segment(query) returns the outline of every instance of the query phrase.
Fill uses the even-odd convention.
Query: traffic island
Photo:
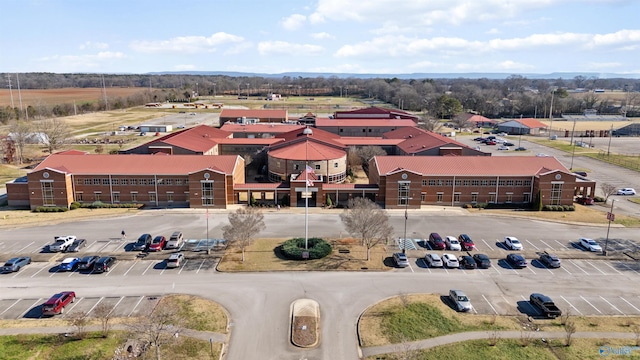
[[[291,306],[291,342],[296,346],[304,348],[308,348],[317,346],[319,342],[319,329],[320,317],[319,306],[316,301],[309,299],[300,299],[293,302]]]

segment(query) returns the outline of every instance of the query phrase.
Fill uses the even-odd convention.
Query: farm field
[[[63,88],[61,89],[21,89],[20,92],[23,106],[34,106],[39,103],[50,104],[48,105],[77,102],[96,101],[103,98],[103,88]],[[142,91],[149,90],[146,88],[123,88],[115,87],[106,89],[107,97],[125,97]],[[7,89],[0,89],[0,106],[11,106],[11,92]],[[17,88],[13,88],[12,92],[14,104],[14,106],[19,106],[20,102]]]

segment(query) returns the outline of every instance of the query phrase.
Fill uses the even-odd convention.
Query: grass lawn
[[[333,245],[333,253],[322,259],[303,261],[288,260],[283,258],[277,249],[279,245],[289,238],[285,239],[257,239],[245,249],[245,262],[241,261],[242,257],[241,250],[237,248],[228,249],[219,264],[218,271],[313,271],[340,270],[344,271],[353,270],[373,270],[378,271],[390,269],[383,263],[388,253],[383,245],[379,245],[371,249],[371,256],[369,261],[366,260],[366,248],[358,244],[356,240],[350,238],[340,239],[325,239]],[[348,250],[348,253],[341,253],[338,249]]]
[[[4,164],[0,164],[0,188],[6,188],[6,182],[11,181],[19,177],[25,176],[29,170],[19,168],[18,166]]]
[[[0,209],[0,227],[27,225],[40,224],[38,225],[49,224],[53,224],[68,221],[77,221],[86,218],[98,217],[121,216],[128,214],[135,214],[140,210],[134,209],[121,208],[101,209],[93,209],[79,208],[65,212],[47,213],[32,212],[28,210],[12,210]],[[119,237],[119,230],[112,235]]]
[[[162,299],[161,302],[167,303],[172,307],[174,306],[179,307],[179,315],[187,320],[185,327],[195,330],[202,331],[206,331],[222,333],[227,333],[227,327],[228,317],[224,308],[218,304],[203,298],[189,295],[172,295]]]

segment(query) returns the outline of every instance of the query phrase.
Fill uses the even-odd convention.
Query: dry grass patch
[[[356,270],[385,270],[390,269],[383,263],[388,251],[383,246],[377,246],[371,249],[371,260],[366,261],[366,247],[357,244],[353,239],[325,239],[333,245],[333,252],[328,256],[322,259],[303,261],[287,260],[278,253],[278,246],[289,238],[272,238],[270,239],[258,239],[245,249],[245,261],[241,262],[241,249],[230,247],[218,265],[218,270],[224,271],[324,271],[339,270],[343,271]],[[339,249],[348,250],[348,253],[341,253]]]
[[[179,315],[186,319],[186,327],[190,329],[201,331],[208,331],[222,333],[226,333],[228,320],[227,314],[224,308],[215,302],[202,298],[190,295],[171,295],[161,299],[160,302],[164,304],[169,304],[170,307],[175,307],[179,308]]]
[[[28,210],[10,210],[4,209],[0,210],[0,227],[11,227],[25,225],[44,225],[72,221],[76,221],[87,218],[102,217],[121,216],[125,214],[135,215],[141,210],[126,208],[94,209],[79,208],[68,212],[44,213],[32,212]],[[115,231],[113,235],[119,237],[119,232]]]

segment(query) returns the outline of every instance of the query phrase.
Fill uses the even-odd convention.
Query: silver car
[[[443,267],[443,262],[439,255],[435,253],[429,253],[425,255],[425,261],[428,267]]]
[[[469,299],[463,291],[454,289],[449,291],[449,297],[451,301],[452,301],[457,311],[468,311],[472,310],[472,306]]]

